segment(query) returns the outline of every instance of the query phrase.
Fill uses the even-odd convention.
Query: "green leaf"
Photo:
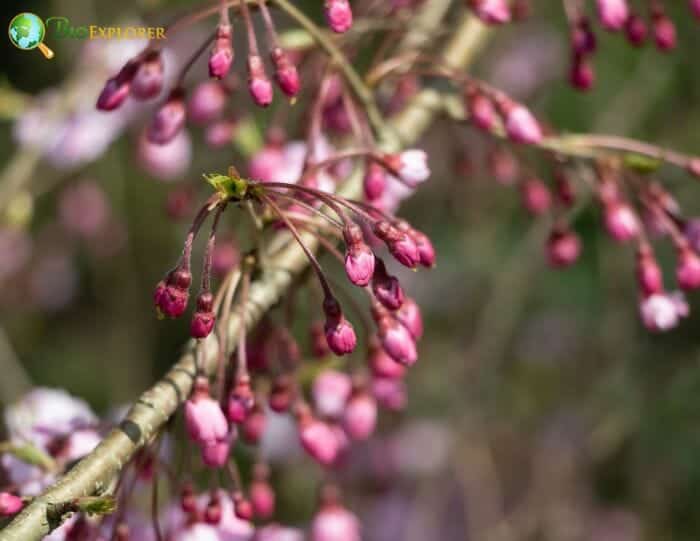
[[[220,194],[222,199],[242,199],[246,194],[248,186],[248,182],[243,179],[221,174],[216,173],[212,174],[207,174],[203,175],[206,181]]]
[[[85,497],[79,498],[74,502],[77,509],[91,516],[96,515],[104,515],[113,513],[116,508],[116,502],[114,497],[110,496],[105,496],[103,497]]]
[[[634,153],[628,153],[624,155],[624,166],[643,174],[648,174],[655,171],[663,164],[662,160]]]

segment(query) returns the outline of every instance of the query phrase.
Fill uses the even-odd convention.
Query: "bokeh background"
[[[420,362],[408,375],[409,403],[404,413],[383,414],[381,435],[357,451],[346,480],[350,488],[349,504],[363,517],[367,540],[510,540],[521,539],[627,541],[650,539],[694,540],[700,538],[700,361],[698,300],[690,295],[691,315],[676,331],[661,335],[649,335],[638,322],[633,247],[612,244],[602,232],[597,208],[583,208],[574,223],[584,242],[583,257],[575,267],[563,272],[547,269],[542,250],[550,222],[532,219],[520,208],[518,190],[495,182],[486,163],[495,146],[468,128],[438,121],[419,144],[429,152],[433,176],[403,208],[403,214],[433,238],[440,256],[435,271],[401,274],[405,287],[421,304],[426,324]],[[151,288],[175,260],[187,225],[169,220],[164,209],[169,192],[188,183],[198,186],[201,173],[222,170],[231,163],[246,169],[239,145],[213,150],[205,145],[201,129],[190,129],[193,155],[185,173],[165,183],[141,168],[134,149],[145,115],[137,110],[119,126],[72,113],[89,110],[119,51],[85,53],[83,41],[46,39],[57,55],[50,63],[35,52],[21,52],[2,39],[0,85],[0,202],[3,208],[0,250],[0,401],[7,405],[32,385],[61,387],[89,401],[98,413],[133,400],[176,359],[187,334],[186,321],[157,321],[152,308]],[[568,32],[559,1],[537,3],[533,19],[496,33],[473,71],[528,104],[545,120],[562,131],[596,131],[630,136],[700,154],[700,72],[696,53],[700,48],[700,26],[690,18],[684,2],[665,2],[679,27],[677,52],[662,55],[651,46],[635,51],[619,36],[598,32],[597,85],[584,95],[567,86]],[[60,1],[0,3],[3,22],[22,10],[67,17],[75,24],[163,23],[194,5],[191,1]],[[315,472],[307,462],[300,467],[274,470],[281,496],[281,518],[303,524],[313,510]],[[675,194],[689,217],[700,212],[697,183],[677,170],[662,167],[657,178]],[[237,112],[260,130],[288,103],[277,100],[271,112],[256,112],[244,97]],[[74,138],[39,155],[17,138],[36,141],[70,128]],[[535,151],[516,150],[522,163],[548,180],[551,168]],[[659,246],[659,256],[671,279],[673,251]],[[173,45],[190,49],[199,41],[197,29]],[[305,345],[307,319],[295,321],[296,337]],[[225,227],[236,230],[237,216],[231,212]],[[205,65],[197,65],[192,80],[205,76]],[[317,13],[317,2],[306,1],[307,13]],[[95,141],[114,131],[100,149]]]

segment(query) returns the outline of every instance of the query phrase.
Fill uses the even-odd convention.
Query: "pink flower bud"
[[[582,91],[587,91],[593,87],[595,80],[595,72],[593,67],[588,58],[584,56],[576,56],[571,66],[570,81],[573,87]]]
[[[680,249],[678,255],[678,259],[676,273],[678,284],[681,289],[688,290],[697,289],[700,285],[700,259],[689,247],[685,246]]]
[[[637,237],[640,229],[640,225],[634,210],[626,203],[619,201],[612,201],[604,205],[604,219],[606,230],[613,239],[619,242],[624,242]]]
[[[322,465],[327,466],[331,465],[335,460],[339,452],[339,448],[337,436],[329,425],[315,419],[309,413],[300,420],[299,433],[301,443],[306,452],[315,460]]]
[[[275,494],[270,484],[265,481],[253,481],[251,484],[249,489],[250,499],[254,515],[258,518],[263,520],[267,520],[274,514],[275,506]]]
[[[398,177],[404,182],[411,186],[415,186],[427,180],[430,175],[430,171],[427,162],[427,155],[425,151],[417,149],[410,149],[397,154],[388,154],[383,157],[384,162],[392,174]]]
[[[571,38],[573,53],[576,55],[586,55],[595,52],[597,46],[596,37],[591,27],[590,21],[587,18],[581,17],[572,28]]]
[[[256,403],[241,427],[243,439],[250,444],[253,445],[257,444],[260,440],[265,430],[267,419],[264,410]]]
[[[420,260],[420,255],[416,244],[411,237],[387,221],[381,220],[376,222],[373,228],[373,232],[378,238],[386,243],[387,247],[396,260],[408,268],[415,268],[418,264]]]
[[[377,418],[377,403],[373,396],[364,391],[358,391],[353,394],[346,406],[343,419],[343,426],[348,436],[354,440],[366,440],[375,430]]]
[[[166,181],[172,180],[183,175],[187,170],[191,162],[192,152],[192,144],[191,139],[187,131],[183,130],[175,136],[172,140],[165,144],[159,144],[149,141],[146,132],[142,133],[138,140],[136,150],[138,163],[148,174],[159,180]]]
[[[205,140],[208,146],[215,149],[223,148],[231,144],[238,125],[235,121],[230,119],[228,120],[215,121],[206,128],[205,133]]]
[[[227,404],[227,418],[231,423],[240,424],[244,423],[253,408],[255,401],[248,377],[241,377],[236,379],[236,382],[228,397]]]
[[[404,301],[404,293],[397,278],[388,274],[382,259],[376,258],[375,265],[375,270],[372,281],[372,289],[375,296],[379,302],[387,308],[391,310],[399,309]]]
[[[189,295],[189,288],[191,281],[191,273],[187,270],[180,268],[170,272],[164,281],[159,282],[154,293],[154,300],[158,315],[173,318],[177,318],[183,314],[187,306]]]
[[[23,507],[23,503],[21,498],[8,492],[0,492],[0,516],[7,517],[17,514]]]
[[[599,18],[602,26],[608,30],[615,31],[620,30],[624,27],[629,15],[629,10],[627,0],[597,0],[597,9]]]
[[[233,503],[234,509],[234,513],[237,518],[241,520],[248,521],[253,518],[253,508],[249,500],[239,491],[235,491],[232,496]]]
[[[641,291],[644,296],[649,296],[655,294],[662,293],[663,289],[663,279],[661,270],[649,246],[647,245],[640,245],[637,255],[636,272],[638,284]]]
[[[139,61],[130,60],[120,71],[117,75],[106,82],[97,100],[96,106],[98,110],[111,111],[121,106],[128,96],[130,92],[131,83],[139,66]]]
[[[354,284],[361,287],[368,285],[374,272],[375,264],[375,257],[372,251],[363,240],[362,232],[359,226],[355,224],[350,224],[345,227],[343,232],[346,245],[345,264],[346,273],[350,281]]]
[[[508,136],[511,140],[517,143],[530,144],[536,144],[542,141],[543,136],[538,122],[526,107],[508,102],[506,106],[502,107],[502,113],[504,117],[505,128]]]
[[[628,19],[625,26],[625,30],[627,39],[630,44],[636,47],[642,46],[645,42],[647,38],[648,32],[647,26],[644,20],[639,16],[635,14],[631,14]]]
[[[294,395],[294,386],[292,378],[285,374],[279,374],[274,380],[268,396],[268,404],[271,409],[278,413],[284,413],[289,411]]]
[[[232,28],[230,24],[220,24],[217,28],[217,32],[213,48],[211,52],[208,64],[209,74],[211,78],[222,79],[227,75],[233,62],[234,54],[232,46]]]
[[[343,315],[337,300],[331,297],[324,299],[323,307],[326,320],[324,326],[324,331],[329,348],[337,355],[345,355],[351,353],[356,348],[356,336],[352,325],[347,321]]]
[[[499,184],[507,186],[514,183],[519,173],[519,163],[515,155],[504,146],[495,146],[488,154],[487,159],[488,171]]]
[[[350,378],[347,374],[334,370],[325,370],[314,379],[312,389],[312,393],[315,409],[321,417],[334,418],[339,418],[341,415],[352,390],[352,382]]]
[[[384,193],[387,184],[386,173],[382,166],[375,162],[369,162],[366,168],[363,183],[364,192],[365,196],[368,201],[375,201],[381,198]]]
[[[675,298],[671,295],[663,293],[659,293],[643,298],[640,302],[640,313],[642,321],[646,328],[654,332],[660,332],[667,331],[677,326],[683,314],[682,298]]]
[[[203,291],[197,298],[197,308],[193,316],[190,328],[190,333],[193,338],[200,339],[207,337],[212,331],[216,318],[214,312],[212,311],[214,298],[211,292],[207,291]]]
[[[406,388],[404,381],[400,379],[378,378],[373,378],[372,385],[372,393],[380,406],[391,411],[400,411],[404,409],[407,403]]]
[[[368,360],[368,364],[373,374],[378,377],[390,379],[401,379],[405,374],[406,369],[405,366],[397,362],[385,352],[383,348],[378,345],[372,345],[370,351]]]
[[[221,522],[222,514],[222,510],[221,501],[218,493],[215,493],[210,499],[206,507],[205,512],[204,519],[207,524],[218,524]]]
[[[567,229],[562,230],[556,229],[552,231],[547,241],[546,248],[547,260],[552,267],[560,268],[567,267],[573,264],[578,260],[581,250],[581,243],[579,237],[573,232]]]
[[[482,21],[487,24],[503,24],[509,22],[511,19],[511,15],[509,6],[506,0],[470,0],[469,4],[475,15]]]
[[[248,56],[248,86],[250,94],[256,104],[263,107],[267,107],[271,104],[273,97],[273,90],[272,85],[265,71],[263,60],[260,56],[254,55]]]
[[[227,91],[220,82],[211,80],[202,82],[195,87],[188,102],[188,116],[194,122],[200,124],[206,124],[220,117],[226,105],[228,97]]]
[[[496,114],[494,105],[491,99],[477,90],[469,93],[467,101],[467,106],[470,120],[479,128],[487,132],[493,129],[495,122]]]
[[[202,460],[206,466],[217,469],[225,466],[228,460],[230,453],[230,448],[231,442],[227,439],[226,439],[212,443],[201,444],[200,450],[201,452]]]
[[[418,356],[414,339],[409,332],[408,329],[394,320],[389,320],[389,323],[381,328],[379,335],[384,349],[393,359],[407,366],[412,366],[417,360]]]
[[[227,440],[228,432],[228,423],[217,401],[211,398],[209,391],[209,383],[205,377],[197,377],[192,395],[185,404],[185,422],[188,433],[192,440],[204,446],[216,444]]]
[[[353,21],[353,14],[348,0],[325,0],[325,17],[328,25],[335,33],[343,33],[351,28]]]
[[[652,31],[657,48],[661,51],[665,52],[670,51],[676,48],[677,42],[676,28],[674,22],[667,16],[663,14],[653,17],[652,26]]]
[[[540,215],[548,211],[551,206],[551,195],[545,183],[537,178],[531,177],[522,183],[521,189],[522,201],[525,208],[533,215]]]
[[[150,141],[157,144],[165,144],[173,140],[182,129],[185,123],[186,114],[184,100],[184,91],[178,88],[172,91],[166,102],[157,111],[148,128],[147,136]]]
[[[436,253],[433,244],[427,235],[415,229],[410,229],[409,234],[417,246],[421,265],[427,268],[432,268],[435,266],[436,258]]]
[[[415,340],[419,340],[423,334],[423,323],[420,309],[417,303],[411,298],[406,298],[399,309],[395,313],[395,315],[398,320],[410,333]]]
[[[130,90],[132,96],[137,99],[145,100],[154,98],[159,95],[163,87],[163,63],[160,52],[154,51],[147,56],[140,65],[131,83]]]
[[[690,0],[689,2],[689,6],[693,14],[696,18],[700,20],[700,0]]]
[[[300,89],[300,81],[298,72],[296,67],[284,50],[279,47],[275,47],[271,52],[271,58],[275,72],[275,78],[280,88],[284,94],[291,98],[296,96]]]

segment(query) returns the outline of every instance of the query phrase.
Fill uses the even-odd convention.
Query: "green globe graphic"
[[[15,46],[24,50],[36,49],[43,40],[45,35],[45,27],[41,18],[34,14],[25,12],[17,15],[11,20],[9,27],[9,35],[10,39]]]

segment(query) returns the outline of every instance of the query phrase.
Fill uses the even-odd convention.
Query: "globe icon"
[[[34,49],[43,41],[45,34],[45,27],[41,18],[34,14],[25,12],[17,15],[11,20],[9,27],[9,35],[10,39],[15,46],[21,49],[26,50]]]

